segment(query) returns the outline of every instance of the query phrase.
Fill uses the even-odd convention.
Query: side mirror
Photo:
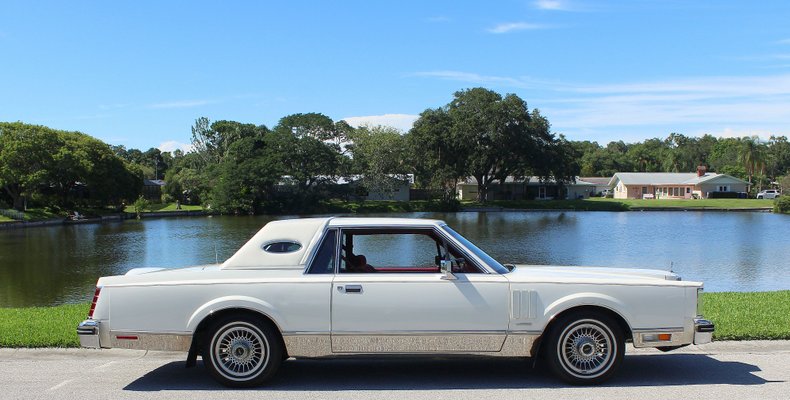
[[[441,260],[440,265],[440,271],[442,275],[441,279],[448,280],[457,280],[456,276],[455,276],[452,271],[454,260]]]

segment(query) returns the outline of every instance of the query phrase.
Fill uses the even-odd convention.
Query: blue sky
[[[225,119],[274,126],[282,116],[302,112],[318,112],[353,123],[388,124],[406,130],[421,111],[447,104],[456,90],[481,86],[503,93],[515,93],[549,118],[555,131],[575,140],[594,140],[604,144],[611,140],[639,141],[676,132],[692,136],[790,135],[790,2],[784,1],[430,1],[234,1],[36,2],[7,0],[0,3],[0,121],[21,121],[88,133],[109,143],[144,150],[153,146],[168,150],[188,144],[195,118]]]

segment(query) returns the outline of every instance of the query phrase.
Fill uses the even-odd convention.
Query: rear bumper
[[[90,320],[85,320],[80,323],[77,328],[77,333],[81,347],[90,348],[101,348],[100,337],[100,322],[95,320],[89,319]]]
[[[708,320],[701,318],[694,318],[694,337],[693,342],[695,345],[704,344],[712,342],[712,336],[715,329],[714,323]]]

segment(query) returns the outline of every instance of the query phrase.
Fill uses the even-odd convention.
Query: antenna
[[[218,264],[219,264],[218,259],[218,252],[216,243],[214,244],[215,256],[215,263]]]

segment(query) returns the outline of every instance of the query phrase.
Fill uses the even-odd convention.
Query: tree
[[[766,170],[770,178],[775,180],[779,176],[788,174],[790,171],[790,144],[786,136],[772,136],[768,140],[766,152]]]
[[[258,137],[247,137],[234,142],[230,147],[227,155],[220,166],[218,172],[217,184],[211,189],[210,202],[214,209],[220,212],[238,214],[251,214],[260,213],[264,207],[266,201],[273,195],[274,189],[282,174],[280,160],[271,153],[264,138]]]
[[[197,119],[192,127],[192,144],[195,152],[199,155],[201,162],[200,168],[213,164],[220,164],[228,154],[230,146],[235,142],[244,138],[255,137],[261,137],[267,133],[268,129],[264,125],[257,126],[250,124],[244,124],[234,121],[227,121],[223,120],[212,123],[208,118],[202,117]]]
[[[467,175],[467,168],[466,161],[471,148],[457,138],[452,128],[452,119],[445,108],[424,110],[415,122],[412,128],[405,136],[409,152],[413,158],[411,163],[417,183],[424,187],[435,187],[441,189],[444,202],[454,200],[456,195],[455,190],[459,181]]]
[[[738,159],[742,164],[746,170],[748,177],[749,186],[751,189],[752,183],[752,179],[757,170],[764,170],[765,160],[765,153],[757,135],[750,138],[743,138],[741,142],[741,150]]]
[[[351,134],[351,139],[353,143],[353,159],[355,170],[364,175],[363,184],[367,189],[384,193],[389,193],[394,191],[400,181],[408,180],[408,149],[406,140],[397,129],[383,126],[361,127]]]
[[[533,119],[525,102],[514,94],[508,94],[504,98],[497,93],[483,88],[475,88],[457,92],[447,108],[452,123],[451,127],[458,139],[468,147],[467,158],[468,171],[478,182],[478,201],[486,202],[488,189],[494,180],[502,181],[511,174],[522,175],[531,170],[545,170],[547,157],[542,157],[554,139],[548,132],[548,126],[544,127],[539,126],[546,120],[542,118],[532,125]]]
[[[11,199],[14,208],[21,211],[25,209],[26,204],[25,199],[48,182],[52,170],[53,156],[60,144],[56,131],[46,127],[15,122],[16,123],[0,123],[0,186]]]
[[[332,119],[321,113],[298,113],[286,116],[280,119],[275,129],[281,131],[288,131],[298,138],[310,137],[338,146],[347,139],[347,136],[353,129],[344,121],[333,122]]]

